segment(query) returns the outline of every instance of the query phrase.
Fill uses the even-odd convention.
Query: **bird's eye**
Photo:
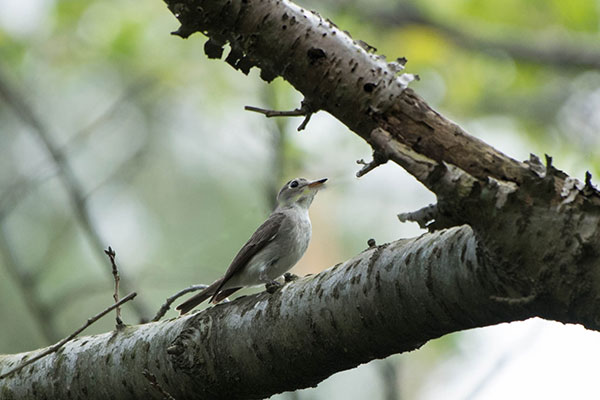
[[[292,181],[291,181],[289,185],[291,187],[289,188],[294,188],[298,187],[299,184],[298,181],[294,180]]]

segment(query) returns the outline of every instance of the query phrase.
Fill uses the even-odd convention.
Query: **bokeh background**
[[[279,78],[267,86],[253,69],[248,78],[221,61],[207,59],[202,51],[205,38],[196,33],[186,41],[168,34],[179,26],[162,1],[0,0],[0,353],[16,353],[48,345],[67,335],[92,315],[112,303],[113,281],[103,248],[114,247],[124,286],[139,293],[137,299],[123,308],[127,324],[152,317],[166,297],[194,283],[210,283],[222,273],[240,247],[271,210],[280,185],[294,176],[330,177],[328,189],[319,194],[312,206],[313,240],[304,259],[292,271],[298,274],[316,273],[362,251],[370,237],[380,243],[424,233],[415,224],[400,224],[394,215],[427,205],[436,199],[397,165],[384,165],[358,180],[356,159],[370,159],[370,148],[338,121],[323,112],[315,115],[304,132],[295,132],[301,119],[269,119],[243,110],[244,105],[293,110],[302,97]],[[303,1],[299,4],[317,11],[392,59],[405,55],[408,72],[419,73],[421,80],[410,85],[434,107],[475,135],[520,161],[532,153],[553,155],[554,165],[582,179],[586,170],[600,177],[600,0],[413,0]],[[596,398],[600,334],[538,319],[453,334],[431,342],[413,353],[395,356],[334,375],[316,388],[278,395],[275,399],[463,399]],[[115,322],[108,316],[88,329],[87,334],[111,330]]]

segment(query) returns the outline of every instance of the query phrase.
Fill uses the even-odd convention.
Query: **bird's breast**
[[[273,280],[288,271],[297,263],[304,254],[310,242],[312,229],[310,220],[307,215],[295,215],[289,218],[289,223],[282,226],[278,234],[278,248],[276,252],[278,255],[277,259],[269,269],[268,274]]]

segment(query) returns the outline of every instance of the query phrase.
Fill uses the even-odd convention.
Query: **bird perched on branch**
[[[185,314],[210,297],[212,303],[217,303],[243,287],[264,284],[279,285],[274,280],[289,270],[298,262],[305,252],[310,241],[312,228],[309,217],[308,210],[316,194],[328,178],[309,181],[303,178],[296,178],[286,183],[280,191],[277,197],[278,206],[255,232],[240,250],[233,260],[223,277],[217,280],[208,287],[176,307],[180,314]]]

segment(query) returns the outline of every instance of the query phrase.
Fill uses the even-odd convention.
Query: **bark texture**
[[[161,387],[178,399],[236,399],[265,398],[275,393],[315,385],[335,372],[396,353],[417,349],[428,340],[454,331],[535,316],[533,307],[518,307],[489,298],[499,283],[492,267],[481,262],[475,237],[469,227],[464,226],[370,248],[360,254],[317,275],[305,277],[288,284],[272,295],[265,292],[245,297],[187,316],[162,322],[129,327],[119,331],[76,339],[60,350],[0,382],[1,399],[100,399],[163,398],[149,384],[142,372],[147,369],[156,376]],[[36,353],[32,352],[0,357],[0,373]]]
[[[184,38],[198,31],[210,37],[204,48],[209,58],[221,58],[225,43],[232,48],[225,61],[245,73],[256,65],[267,82],[279,74],[304,94],[303,109],[308,113],[327,110],[372,145],[377,164],[390,159],[406,169],[437,195],[437,204],[399,216],[428,228],[433,233],[368,249],[343,264],[289,284],[273,295],[263,293],[238,299],[183,318],[128,328],[123,331],[78,339],[59,352],[0,382],[0,398],[162,398],[141,375],[144,367],[156,376],[160,386],[178,399],[223,398],[263,398],[282,391],[315,385],[331,374],[389,354],[416,349],[430,339],[459,330],[539,316],[600,330],[600,196],[588,175],[583,183],[554,168],[550,156],[544,164],[535,156],[524,162],[516,161],[470,135],[432,109],[407,86],[413,75],[399,74],[404,60],[388,62],[337,28],[333,23],[284,0],[165,0],[182,25],[176,33]],[[0,373],[29,355],[21,354],[0,357]]]

